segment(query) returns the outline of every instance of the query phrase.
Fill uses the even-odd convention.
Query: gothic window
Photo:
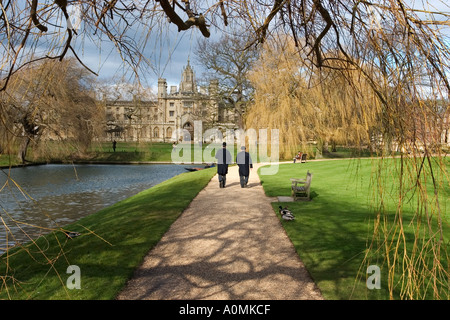
[[[168,127],[166,131],[166,136],[170,138],[172,137],[172,128],[170,127]]]
[[[154,128],[153,133],[153,137],[155,138],[159,138],[159,128],[155,127],[157,128]]]

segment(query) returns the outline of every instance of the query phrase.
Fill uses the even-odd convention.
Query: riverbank
[[[213,168],[195,172],[183,173],[125,200],[119,202],[112,206],[99,211],[29,243],[22,247],[11,249],[0,258],[0,273],[2,281],[0,288],[0,299],[38,299],[43,300],[62,299],[107,300],[114,299],[117,293],[131,276],[149,249],[153,247],[178,217],[215,174],[217,170]],[[69,265],[79,266],[81,273],[81,289],[70,290],[67,285],[70,275],[66,272]],[[64,231],[79,232],[80,236],[70,239],[65,235]]]
[[[66,163],[111,164],[132,164],[147,163],[145,164],[157,163],[162,164],[173,163],[172,154],[173,146],[171,143],[131,142],[118,142],[114,151],[110,142],[95,142],[85,153],[80,153],[69,145],[65,146],[62,142],[52,141],[48,141],[41,151],[35,151],[30,147],[27,158],[27,164],[20,164],[15,153],[9,154],[0,154],[0,167],[4,169],[11,167],[27,165],[51,163]],[[373,155],[366,150],[358,150],[342,147],[338,147],[335,152],[326,152],[319,154],[316,152],[307,155],[307,161],[320,158],[327,159],[336,159],[362,157],[369,157]],[[195,144],[179,144],[179,148],[184,150],[177,155],[181,156],[183,152],[191,151],[189,159],[183,159],[187,163],[192,163],[196,162],[209,163],[214,154],[208,155],[205,149],[210,145],[206,143],[202,145],[202,156],[208,158],[196,159],[198,155],[195,151]],[[286,159],[280,159],[280,161],[292,161],[293,156]],[[236,145],[234,145],[234,156],[239,151]]]
[[[22,167],[35,166],[44,165],[48,163],[44,162],[32,162],[34,163],[17,164],[11,165],[0,165],[0,169],[18,168]]]

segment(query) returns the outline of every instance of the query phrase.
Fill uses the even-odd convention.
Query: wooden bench
[[[307,155],[306,153],[303,153],[301,159],[301,163],[306,163]]]
[[[311,201],[310,194],[310,187],[312,179],[312,175],[313,174],[308,171],[305,179],[291,178],[291,192],[292,196],[294,199],[294,201],[301,200]]]
[[[301,163],[306,163],[307,155],[306,153],[299,153],[293,158],[293,162],[296,163],[298,160]]]

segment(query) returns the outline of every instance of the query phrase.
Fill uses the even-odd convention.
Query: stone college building
[[[234,120],[234,112],[223,107],[219,100],[218,87],[218,80],[212,80],[207,87],[197,87],[195,74],[188,60],[187,65],[183,68],[179,87],[172,85],[168,91],[166,79],[160,78],[158,82],[157,101],[142,101],[136,98],[131,101],[105,101],[106,123],[106,138],[109,142],[113,140],[120,141],[172,142],[188,141],[194,139],[194,122],[202,125],[202,133],[206,130],[213,127],[223,131],[236,128]]]

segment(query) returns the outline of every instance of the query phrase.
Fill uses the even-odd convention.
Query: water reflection
[[[57,226],[63,226],[151,187],[178,174],[185,172],[184,166],[174,165],[45,165],[10,169],[12,171],[4,170],[0,175],[0,216],[5,222],[0,221],[0,254],[4,250],[8,238],[8,246],[27,240],[24,231],[33,238],[47,232],[46,228],[53,228]],[[31,227],[36,224],[39,228]],[[15,224],[14,220],[21,222]]]

